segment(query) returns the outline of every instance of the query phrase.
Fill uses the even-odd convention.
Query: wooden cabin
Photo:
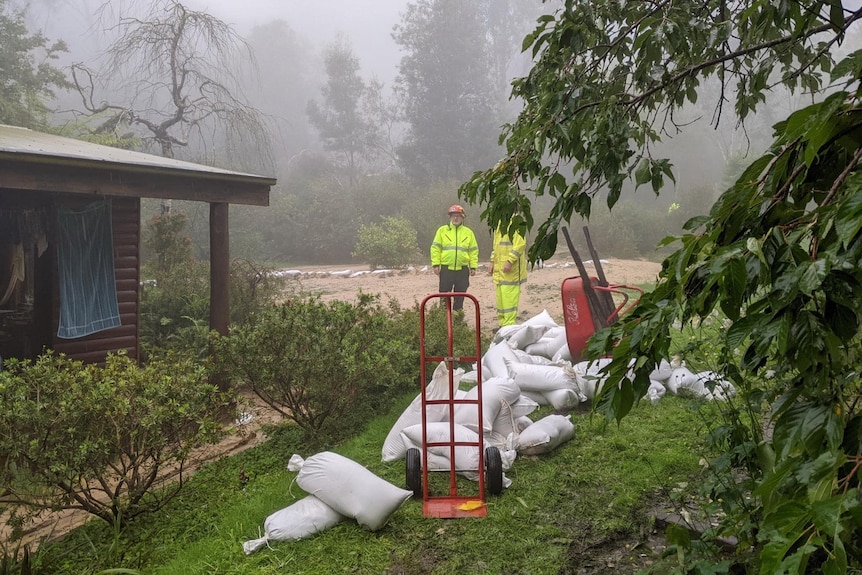
[[[131,358],[139,359],[141,197],[207,202],[210,206],[211,300],[210,327],[226,335],[229,321],[229,265],[228,208],[229,204],[269,205],[269,193],[275,179],[114,148],[0,124],[0,357],[34,358],[48,348],[86,362],[103,362],[108,353],[125,350]]]

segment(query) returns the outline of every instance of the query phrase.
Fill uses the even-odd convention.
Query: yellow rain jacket
[[[459,270],[465,267],[472,269],[478,269],[478,245],[473,231],[464,224],[457,226],[448,223],[438,229],[430,248],[431,266],[441,266],[453,270]]]
[[[496,285],[519,285],[527,281],[526,241],[522,235],[516,232],[511,240],[508,235],[504,235],[504,230],[498,227],[494,236],[491,258],[493,265],[493,280]],[[506,262],[510,262],[512,266],[511,271],[507,273],[503,270]]]

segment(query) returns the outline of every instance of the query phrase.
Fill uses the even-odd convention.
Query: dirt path
[[[437,278],[429,267],[416,267],[403,270],[379,270],[372,273],[367,266],[306,266],[280,271],[296,282],[294,287],[321,294],[322,300],[355,300],[358,293],[379,294],[384,302],[394,298],[402,307],[411,307],[438,290]],[[545,263],[544,267],[531,269],[522,290],[518,319],[523,321],[545,310],[562,325],[561,285],[565,279],[579,274],[572,259],[556,258]],[[636,285],[655,282],[661,267],[659,263],[640,260],[624,260],[609,258],[601,263],[609,283]],[[472,278],[468,292],[475,296],[479,303],[482,331],[497,327],[495,312],[495,290],[486,262],[482,262],[478,274]],[[587,272],[594,273],[595,268],[587,263]],[[466,318],[475,317],[467,310]]]

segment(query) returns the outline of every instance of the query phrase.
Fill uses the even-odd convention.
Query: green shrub
[[[381,224],[372,223],[360,226],[357,235],[357,242],[352,256],[368,263],[372,269],[383,268],[402,268],[419,260],[419,254],[416,231],[408,220],[400,217],[384,217]]]
[[[425,356],[449,356],[449,332],[447,315],[445,307],[441,301],[437,303],[430,302],[425,311]],[[395,334],[408,342],[412,353],[411,359],[418,375],[420,350],[419,331],[420,324],[419,315],[419,303],[410,309],[398,310],[395,319],[396,330]],[[481,355],[483,350],[487,350],[490,340],[482,340],[479,351],[476,347],[475,330],[462,320],[454,319],[452,326],[453,355],[459,357],[465,357]],[[472,365],[465,363],[457,366],[469,371]],[[429,377],[436,365],[428,365]]]
[[[191,260],[183,266],[160,272],[149,265],[144,266],[145,277],[154,279],[142,286],[140,330],[142,349],[142,357],[146,360],[167,351],[175,351],[188,354],[203,360],[208,354],[210,271],[208,263]],[[258,266],[248,260],[232,260],[230,274],[230,317],[233,324],[243,323],[256,312],[272,305],[284,288],[285,280],[272,275],[269,269]]]
[[[302,295],[258,314],[253,322],[235,329],[229,338],[216,338],[214,358],[220,370],[231,374],[287,419],[294,421],[306,432],[309,441],[321,444],[353,435],[370,418],[388,409],[390,398],[414,384],[402,377],[416,356],[409,341],[392,335],[399,333],[391,316],[378,302],[378,298],[360,294],[356,304],[342,301],[323,302],[316,296]]]
[[[154,216],[148,221],[144,233],[144,246],[152,257],[141,266],[144,280],[141,293],[140,336],[143,360],[167,351],[179,351],[201,359],[208,355],[208,338],[210,315],[210,263],[195,259],[192,255],[191,241],[186,234],[188,219],[180,210]],[[232,323],[241,323],[256,311],[272,304],[284,288],[284,280],[273,275],[269,269],[259,266],[248,260],[236,259],[231,262],[230,275],[230,318]]]
[[[206,381],[204,368],[187,360],[155,361],[141,369],[124,355],[107,357],[105,366],[87,365],[63,356],[43,355],[33,361],[8,360],[0,374],[0,452],[8,458],[4,480],[7,490],[4,500],[27,510],[56,509],[81,509],[116,526],[143,513],[157,509],[178,492],[185,476],[184,466],[193,448],[219,438],[218,419],[232,400]],[[176,478],[164,486],[162,472],[169,470]]]
[[[183,266],[192,259],[192,242],[186,231],[188,223],[188,218],[181,210],[155,214],[147,223],[144,230],[143,246],[146,251],[155,258],[155,263],[158,270],[163,272]]]

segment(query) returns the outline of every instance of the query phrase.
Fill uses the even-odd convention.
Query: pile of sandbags
[[[390,429],[381,449],[383,462],[405,460],[408,449],[417,448],[421,454],[421,465],[431,471],[447,471],[454,468],[459,475],[478,481],[480,428],[484,442],[481,448],[494,447],[500,451],[504,472],[510,469],[518,454],[533,456],[550,452],[575,437],[571,415],[551,414],[535,421],[529,416],[540,406],[552,406],[558,411],[569,411],[580,403],[596,399],[608,377],[604,370],[610,359],[572,363],[564,326],[559,326],[545,309],[522,324],[501,327],[477,366],[468,374],[459,368],[450,374],[445,362],[440,362],[424,389],[425,400],[469,399],[473,402],[426,405],[423,430],[422,393],[418,394]],[[373,532],[383,527],[393,512],[414,493],[385,481],[355,461],[330,452],[323,452],[304,460],[295,454],[288,469],[299,472],[295,481],[309,495],[270,515],[264,522],[264,536],[242,544],[247,555],[272,541],[301,539],[350,519]],[[724,399],[736,393],[731,383],[712,371],[693,373],[679,360],[660,362],[652,372],[646,397],[656,404],[666,393],[689,393],[709,399]],[[453,453],[449,445],[423,447],[423,443],[445,443],[458,442],[454,449],[454,463],[449,460]],[[478,399],[481,372],[481,420]],[[512,481],[504,476],[503,487],[509,487]]]
[[[485,446],[497,447],[501,452],[505,470],[521,447],[531,450],[531,454],[553,449],[574,435],[574,425],[567,419],[570,429],[561,424],[554,428],[553,439],[534,440],[524,443],[518,439],[533,422],[529,415],[542,405],[550,405],[559,410],[568,410],[588,399],[582,392],[570,360],[564,327],[557,325],[546,309],[522,324],[502,327],[496,334],[493,342],[481,358],[481,370],[476,366],[468,374],[459,369],[451,374],[454,399],[477,400],[479,392],[479,375],[481,371],[482,416],[479,422],[477,403],[457,403],[451,408],[447,405],[429,405],[426,411],[426,433],[447,434],[440,441],[447,441],[451,433],[449,425],[436,425],[451,421],[456,424],[456,439],[481,427]],[[409,445],[421,448],[421,394],[418,394],[392,427],[382,447],[382,460],[388,462],[404,459]],[[426,399],[448,399],[450,392],[448,368],[442,361],[425,387]],[[462,462],[477,461],[478,436],[469,456],[459,446],[456,452],[456,467],[460,473]],[[450,469],[448,450],[442,450],[443,454],[428,455],[429,463],[442,470]]]

